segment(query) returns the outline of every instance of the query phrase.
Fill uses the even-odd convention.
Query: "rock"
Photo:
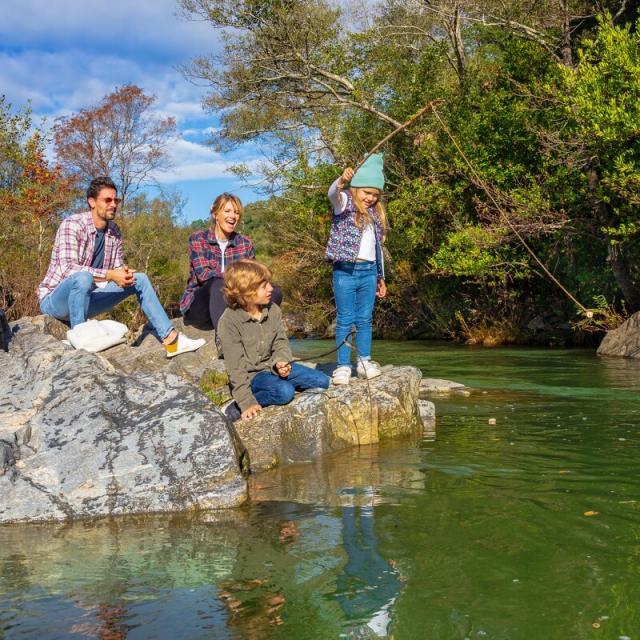
[[[423,427],[417,404],[421,374],[417,368],[386,366],[379,377],[366,381],[353,378],[350,385],[332,387],[327,390],[314,390],[296,395],[291,403],[282,407],[268,407],[252,420],[235,422],[237,433],[248,451],[253,471],[259,471],[285,464],[308,461],[327,453],[338,451],[352,446],[374,444],[384,439],[421,434]],[[327,365],[319,365],[325,370]]]
[[[640,312],[637,312],[629,318],[619,327],[608,332],[605,336],[597,350],[597,354],[601,356],[613,356],[640,359]]]
[[[197,388],[171,373],[135,373],[123,376],[104,356],[70,348],[44,331],[47,321],[40,317],[14,322],[8,353],[0,351],[0,474],[0,522],[59,520],[99,516],[218,508],[236,506],[246,501],[246,483],[239,470],[237,445],[230,424]]]
[[[216,333],[212,330],[206,331],[190,326],[185,326],[182,319],[172,319],[173,327],[194,339],[203,338],[208,341],[204,346],[194,352],[183,354],[175,358],[167,359],[165,349],[151,332],[150,327],[145,326],[140,335],[133,344],[122,344],[105,351],[101,354],[120,371],[124,373],[130,373],[138,371],[151,372],[161,371],[175,374],[197,384],[206,371],[213,369],[224,372],[224,364],[218,357],[214,338]]]
[[[435,421],[436,415],[436,411],[434,403],[430,401],[422,399],[417,400],[418,411],[424,427],[431,427]]]
[[[459,393],[465,395],[470,395],[470,390],[465,385],[444,379],[430,378],[423,378],[420,383],[420,394],[438,394]]]
[[[167,359],[165,350],[160,342],[152,333],[148,324],[142,327],[133,341],[110,348],[99,353],[119,371],[126,374],[136,372],[163,372],[175,374],[197,384],[208,370],[224,371],[224,363],[218,358],[214,338],[215,334],[213,330],[206,331],[184,324],[182,318],[172,319],[174,327],[193,339],[204,338],[208,342],[195,352],[180,355],[179,357]],[[60,340],[65,339],[68,326],[52,317],[42,315],[31,318],[23,318],[21,322],[29,322],[39,330]]]
[[[546,321],[545,317],[541,314],[537,315],[528,322],[526,326],[529,330],[534,332],[539,331],[548,331],[552,330],[551,325]]]
[[[213,339],[197,353],[167,360],[159,341],[143,332],[132,345],[121,345],[97,354],[74,350],[52,337],[64,337],[67,326],[48,317],[25,318],[14,325],[9,352],[0,363],[10,376],[0,383],[1,396],[9,398],[0,405],[0,461],[0,492],[0,521],[54,519],[228,506],[242,502],[246,486],[239,472],[240,465],[258,471],[295,462],[305,462],[331,452],[399,437],[424,436],[425,430],[434,431],[433,404],[419,401],[421,372],[416,368],[385,365],[381,376],[367,382],[354,377],[350,385],[299,394],[288,406],[267,408],[251,421],[238,421],[233,427],[188,380],[198,380],[209,370],[224,371],[224,363],[206,351],[215,348]],[[197,330],[187,327],[188,336],[199,337]],[[318,365],[330,374],[331,365]],[[212,388],[219,382],[210,374]],[[450,387],[465,387],[448,382]]]
[[[297,312],[297,313],[288,312],[282,314],[282,321],[285,327],[288,336],[292,337],[305,338],[310,336],[316,333],[312,324],[306,317],[304,313]]]

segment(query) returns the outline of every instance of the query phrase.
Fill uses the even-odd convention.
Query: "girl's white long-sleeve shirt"
[[[357,259],[364,260],[372,262],[376,262],[376,241],[374,228],[372,222],[368,222],[363,229]],[[338,215],[344,210],[348,203],[347,196],[339,186],[340,178],[338,178],[332,184],[329,189],[328,196],[333,208],[333,214]]]

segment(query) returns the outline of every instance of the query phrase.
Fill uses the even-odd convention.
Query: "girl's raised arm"
[[[329,199],[333,207],[335,213],[338,213],[342,211],[346,203],[342,191],[344,188],[350,181],[353,177],[354,171],[351,167],[347,167],[343,172],[332,184],[329,189],[328,194]]]

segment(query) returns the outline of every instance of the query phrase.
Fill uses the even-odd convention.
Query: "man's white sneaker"
[[[371,379],[381,375],[381,369],[378,363],[371,360],[359,360],[357,367],[357,374],[359,378]]]
[[[333,372],[332,377],[332,385],[348,385],[350,381],[351,375],[351,367],[346,365],[337,367]]]
[[[167,352],[167,358],[171,358],[184,353],[196,351],[206,343],[206,340],[202,339],[192,339],[181,333],[179,333],[176,341],[168,345],[164,345]]]

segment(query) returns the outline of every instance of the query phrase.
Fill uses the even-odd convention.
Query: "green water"
[[[427,376],[452,379],[477,389],[472,395],[437,399],[437,437],[352,450],[311,464],[292,466],[252,478],[252,505],[234,511],[189,517],[158,516],[53,526],[16,526],[0,528],[0,638],[274,638],[559,639],[604,638],[640,640],[640,481],[637,470],[640,435],[640,363],[624,360],[603,360],[586,351],[511,349],[488,350],[418,342],[375,342],[373,352],[380,361],[418,365]],[[296,352],[309,357],[331,347],[327,342],[296,342]]]

